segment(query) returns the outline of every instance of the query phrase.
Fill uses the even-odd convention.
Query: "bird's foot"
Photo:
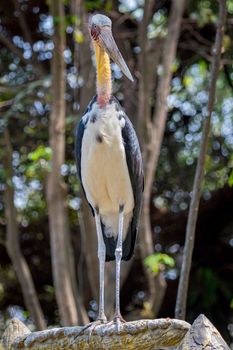
[[[121,324],[126,323],[126,322],[121,315],[120,313],[119,315],[115,315],[113,321],[116,326],[117,333],[118,331],[119,333],[120,329]]]
[[[89,343],[92,335],[92,334],[96,327],[101,325],[107,323],[107,320],[105,316],[101,317],[103,318],[99,318],[95,321],[91,322],[84,326],[80,332],[76,335],[73,342],[75,342],[76,338],[84,334],[87,329],[88,331],[87,333],[88,337],[88,341]]]
[[[107,325],[108,327],[114,325],[116,328],[117,332],[121,331],[120,330],[121,324],[126,323],[126,322],[121,315],[120,313],[119,315],[115,315],[112,321],[108,322]]]

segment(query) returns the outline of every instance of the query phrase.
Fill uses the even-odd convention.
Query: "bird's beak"
[[[121,70],[126,76],[129,80],[134,81],[134,80],[125,61],[122,56],[118,48],[112,35],[111,28],[109,27],[105,27],[101,29],[101,32],[99,36],[99,40],[100,44],[105,50],[113,61],[118,65]]]

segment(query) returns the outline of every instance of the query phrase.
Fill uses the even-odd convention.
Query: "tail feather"
[[[130,225],[129,225],[126,237],[124,241],[123,240],[122,255],[122,260],[128,261],[126,260],[128,260],[132,257],[134,249],[137,231],[137,227],[136,229],[133,224],[133,220],[132,220]],[[117,243],[117,239],[114,238],[114,236],[108,238],[105,234],[105,225],[101,222],[102,229],[104,242],[106,247],[106,256],[105,260],[106,262],[110,261],[115,260],[115,252]]]
[[[122,260],[127,261],[132,257],[134,250],[137,233],[137,228],[133,228],[133,227],[132,223],[129,227],[126,238],[123,243],[123,251]]]
[[[117,242],[112,235],[112,237],[107,237],[105,234],[105,227],[103,223],[101,222],[102,229],[104,242],[105,243],[106,251],[106,255],[105,260],[106,262],[110,261],[115,260],[115,251]]]

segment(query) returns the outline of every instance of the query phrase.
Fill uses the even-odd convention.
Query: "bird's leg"
[[[123,231],[123,211],[124,207],[120,205],[119,212],[118,231],[118,235],[117,244],[115,252],[116,264],[116,293],[115,298],[116,298],[114,321],[117,325],[117,329],[119,330],[120,322],[124,322],[120,312],[120,269],[122,254],[122,247],[123,241],[122,243],[123,237],[122,239]]]
[[[95,220],[97,233],[98,247],[99,269],[99,307],[98,316],[96,320],[97,321],[91,322],[83,327],[82,329],[74,339],[74,343],[76,339],[76,338],[82,334],[88,329],[88,338],[90,342],[90,340],[92,333],[96,327],[97,326],[102,324],[106,322],[107,320],[104,310],[104,271],[105,263],[106,249],[103,238],[100,217],[98,210],[95,210]]]
[[[107,321],[104,310],[104,271],[105,265],[106,249],[105,244],[103,238],[101,224],[100,217],[98,209],[95,209],[95,219],[97,234],[98,248],[99,270],[99,305],[98,316],[96,321],[91,323],[85,328],[90,328],[91,332],[93,331],[96,325],[103,323]]]
[[[103,238],[101,224],[100,220],[100,216],[97,210],[95,212],[95,218],[97,233],[98,245],[98,249],[99,269],[99,307],[98,318],[96,318],[102,322],[102,323],[106,321],[107,320],[105,315],[104,308],[104,271],[105,265],[106,249],[105,244]]]

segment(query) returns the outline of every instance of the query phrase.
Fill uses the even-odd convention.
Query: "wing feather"
[[[137,138],[136,133],[131,122],[127,116],[125,116],[125,125],[122,129],[122,137],[124,142],[127,164],[134,196],[134,200],[135,204],[131,223],[129,226],[125,241],[123,243],[123,260],[129,260],[133,253],[138,230],[139,224],[139,218],[141,210],[143,191],[144,187],[144,183],[143,166],[141,153],[139,143]]]
[[[82,147],[82,141],[86,126],[88,122],[89,118],[89,113],[91,109],[94,102],[95,102],[97,98],[95,95],[89,104],[87,109],[76,128],[75,143],[75,153],[76,165],[78,174],[83,191],[86,199],[87,199],[85,191],[83,186],[81,172],[81,167]],[[93,214],[94,216],[94,210],[89,202],[88,202]]]

